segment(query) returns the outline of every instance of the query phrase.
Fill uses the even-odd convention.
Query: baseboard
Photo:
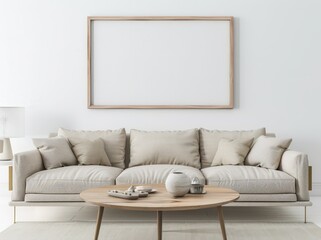
[[[314,182],[312,185],[312,191],[310,193],[311,196],[321,196],[321,182]]]

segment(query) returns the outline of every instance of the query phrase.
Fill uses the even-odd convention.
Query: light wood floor
[[[224,216],[226,221],[240,222],[244,221],[265,222],[303,222],[304,216],[304,207],[224,207]],[[95,221],[97,212],[97,207],[17,207],[17,221]],[[165,212],[163,216],[163,220],[168,222],[177,220],[206,221],[210,219],[217,219],[217,214],[215,209],[207,209],[205,210],[199,210],[191,212]],[[104,221],[121,221],[125,219],[127,220],[140,221],[150,221],[156,219],[156,213],[150,212],[139,212],[108,209],[104,214]],[[8,202],[10,201],[10,192],[6,190],[7,186],[3,184],[0,184],[0,232],[2,231],[12,224],[13,218],[13,208],[8,206]],[[311,197],[311,201],[313,202],[313,206],[308,208],[307,212],[308,216],[308,222],[312,222],[321,227],[321,196],[319,197]]]

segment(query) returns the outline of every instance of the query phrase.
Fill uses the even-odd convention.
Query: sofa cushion
[[[89,131],[81,131],[69,130],[61,128],[58,131],[58,136],[64,137],[68,139],[71,138],[85,138],[89,140],[93,140],[99,138],[103,139],[105,146],[105,150],[110,161],[113,167],[121,168],[125,168],[125,155],[126,137],[126,133],[124,128],[116,130],[111,130]]]
[[[272,137],[260,136],[262,137],[259,137],[247,156],[245,160],[245,164],[248,165],[264,167],[264,168],[277,169],[279,166],[281,159],[282,156],[285,151],[289,146],[291,143],[292,139],[283,139]]]
[[[202,168],[210,167],[218,148],[219,141],[224,138],[227,139],[247,139],[254,138],[254,142],[259,136],[267,134],[266,133],[265,128],[257,129],[258,130],[242,131],[229,131],[213,130],[209,130],[201,128],[200,131],[200,151]]]
[[[28,202],[81,202],[85,201],[80,197],[80,194],[42,194],[44,193],[38,194],[34,194],[30,193],[25,195],[25,201]]]
[[[293,193],[288,193],[284,194],[240,194],[240,195],[239,199],[235,200],[238,202],[293,202],[297,201],[297,195]]]
[[[88,165],[89,166],[71,166],[41,171],[34,174],[27,178],[26,183],[26,193],[32,193],[65,194],[79,193],[84,190],[90,188],[103,186],[108,185],[114,185],[116,177],[122,172],[122,169],[113,167]]]
[[[41,155],[44,166],[46,169],[50,169],[71,165],[76,165],[78,164],[77,160],[70,147],[66,139],[64,138],[60,138],[56,137],[58,138],[37,138],[33,139],[33,142],[35,146],[39,151]]]
[[[253,141],[253,137],[249,139],[236,139],[232,140],[226,139],[221,139],[218,146],[218,149],[216,153],[212,163],[211,166],[226,165],[243,165],[244,160],[250,149],[250,147]]]
[[[167,176],[174,170],[183,172],[192,179],[194,177],[198,177],[202,183],[205,183],[205,179],[200,170],[189,166],[177,165],[149,165],[147,166],[138,166],[125,169],[116,179],[116,184],[154,184],[165,183]]]
[[[81,138],[69,138],[70,143],[71,143],[74,154],[77,156],[78,161],[80,165],[100,165],[111,166],[110,160],[109,159],[105,151],[104,144],[103,140],[99,138],[94,140],[90,140]]]
[[[202,169],[202,172],[207,180],[207,184],[222,187],[230,188],[240,193],[257,194],[264,194],[291,193],[295,193],[295,179],[291,176],[286,173],[281,171],[257,167],[249,166],[230,166],[219,166]]]
[[[147,131],[131,130],[130,137],[130,167],[141,165],[156,164],[173,164],[191,166],[191,167],[200,168],[199,141],[199,134],[197,129],[190,129],[192,130],[180,131]]]

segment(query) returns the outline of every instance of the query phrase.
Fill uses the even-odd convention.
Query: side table
[[[13,175],[13,161],[11,160],[0,160],[0,166],[8,166],[9,168],[9,172],[8,176],[9,180],[8,183],[9,181],[9,191],[12,191],[13,187],[13,183],[12,179]]]

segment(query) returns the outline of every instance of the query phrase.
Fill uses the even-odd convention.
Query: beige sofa
[[[151,132],[132,130],[126,141],[126,134],[124,130],[118,131],[119,134],[125,134],[124,138],[116,139],[125,139],[119,151],[115,151],[116,147],[108,150],[111,161],[111,166],[81,165],[73,165],[46,170],[43,163],[42,156],[38,149],[16,154],[14,161],[14,179],[11,205],[16,206],[30,205],[61,204],[81,203],[80,192],[88,188],[119,184],[143,184],[164,183],[169,173],[174,170],[182,171],[192,178],[196,176],[206,184],[221,187],[232,188],[240,193],[240,198],[230,206],[277,206],[281,205],[294,206],[310,206],[308,186],[308,159],[306,154],[290,150],[286,150],[282,155],[281,160],[277,169],[271,169],[248,165],[227,165],[211,166],[211,161],[215,155],[221,139],[233,139],[249,137],[253,137],[254,141],[261,135],[266,135],[265,129],[261,129],[249,131],[226,131],[199,129],[192,129],[185,131],[175,131]],[[83,137],[93,138],[97,132],[83,131],[79,133],[75,131],[60,130],[60,136],[68,138],[68,134],[75,135],[79,134]],[[114,138],[108,135],[109,146],[116,143],[112,142]],[[104,138],[104,134],[99,130],[100,137]],[[112,157],[118,155],[118,159]],[[124,163],[118,160],[123,159]]]

